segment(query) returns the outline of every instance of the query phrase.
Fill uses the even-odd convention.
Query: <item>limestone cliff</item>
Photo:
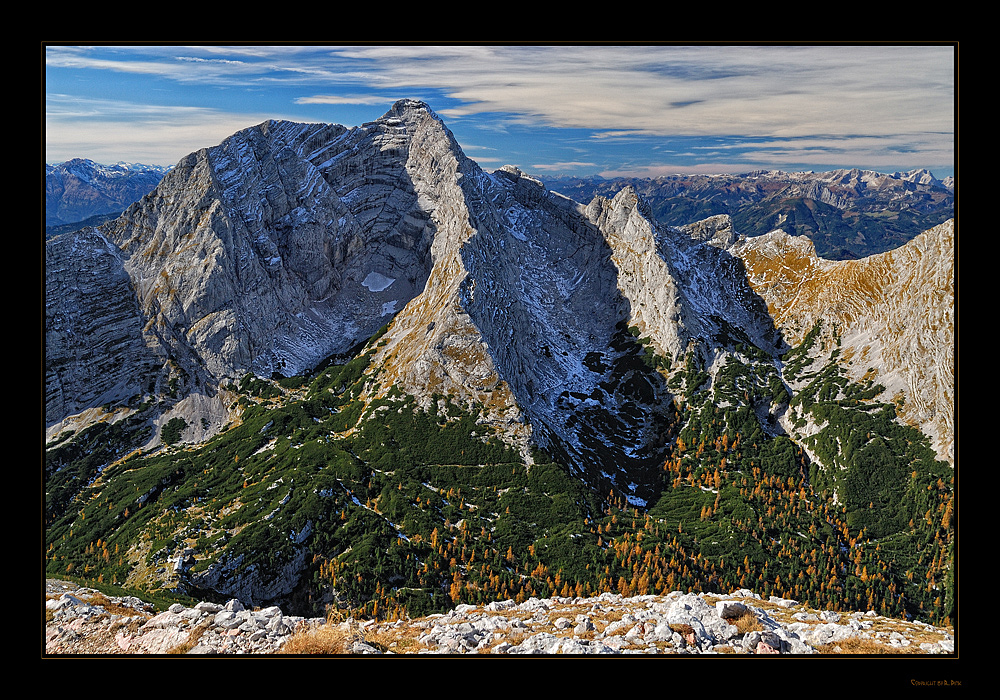
[[[140,382],[159,362],[153,351],[142,342],[143,316],[132,292],[131,281],[124,267],[119,250],[98,231],[91,229],[56,237],[46,244],[45,271],[45,414],[49,423],[91,407],[133,396],[150,389]]]
[[[331,354],[345,352],[373,333],[425,286],[433,238],[429,200],[419,200],[405,162],[412,143],[426,137],[417,124],[422,118],[441,124],[426,109],[392,111],[379,121],[353,129],[332,125],[267,122],[234,135],[218,146],[193,153],[177,164],[154,192],[129,208],[120,218],[101,227],[98,235],[110,242],[123,286],[115,292],[115,303],[132,303],[138,320],[127,329],[129,345],[146,346],[161,364],[125,363],[118,371],[128,375],[129,390],[109,393],[105,399],[125,399],[135,385],[148,385],[164,375],[163,362],[171,362],[185,378],[180,397],[195,393],[217,398],[219,383],[251,371],[264,376],[299,373]],[[47,391],[48,425],[88,403],[89,394],[76,395],[72,401],[55,398],[60,386],[89,381],[89,366],[53,343],[46,368],[58,367],[65,380]],[[99,362],[122,364],[116,347],[83,330],[77,335]],[[414,171],[422,178],[433,177],[436,146],[416,144],[413,149],[429,159]],[[82,301],[98,313],[109,297],[93,293]],[[47,292],[56,294],[64,275],[52,266]],[[435,138],[446,132],[442,127],[432,132]]]
[[[488,175],[466,159],[453,158],[456,176],[448,218],[437,218],[434,262],[425,289],[395,317],[376,362],[385,376],[421,397],[448,393],[471,406],[485,407],[484,418],[525,447],[528,436],[555,453],[589,484],[604,493],[612,489],[643,505],[653,495],[664,450],[664,424],[674,401],[663,374],[642,361],[641,348],[624,329],[634,325],[674,362],[693,350],[709,362],[724,328],[741,328],[759,346],[775,351],[779,339],[763,304],[750,290],[738,259],[686,230],[659,230],[633,190],[627,189],[611,200],[597,198],[587,207],[545,190],[542,183],[509,166]],[[713,228],[711,240],[725,237]]]
[[[775,353],[782,344],[764,305],[748,285],[740,261],[721,248],[734,234],[729,217],[720,216],[679,229],[654,226],[648,207],[631,188],[626,188],[610,201],[595,198],[588,210],[605,232],[618,273],[618,286],[631,304],[631,321],[649,335],[655,344],[673,360],[681,359],[693,344],[704,354],[710,354],[730,328],[740,328],[757,347]]]
[[[268,122],[235,135],[217,147],[203,150],[181,161],[162,183],[155,196],[145,199],[106,228],[107,236],[120,248],[144,313],[169,337],[172,348],[188,350],[213,377],[233,376],[249,370],[265,376],[277,371],[292,376],[332,353],[343,352],[385,323],[395,305],[403,306],[423,285],[430,236],[425,234],[426,219],[402,163],[408,141],[401,123],[387,119],[352,131],[338,126]]]

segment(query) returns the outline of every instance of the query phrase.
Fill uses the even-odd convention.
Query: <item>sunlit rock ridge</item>
[[[673,398],[666,376],[638,360],[633,329],[674,367],[691,355],[710,368],[724,355],[722,339],[736,334],[776,358],[783,351],[794,285],[767,284],[770,269],[723,216],[678,229],[655,224],[644,201],[630,188],[583,205],[547,190],[541,182],[510,166],[488,173],[466,157],[443,122],[424,103],[403,99],[376,121],[357,127],[268,121],[183,158],[152,192],[108,224],[55,237],[46,246],[46,419],[49,435],[94,416],[100,406],[152,394],[167,399],[158,422],[180,414],[192,427],[185,439],[206,438],[231,419],[224,384],[247,373],[298,375],[333,354],[347,354],[388,322],[374,365],[381,369],[373,394],[398,386],[427,406],[439,395],[482,410],[483,420],[527,454],[531,439],[550,449],[593,487],[627,493],[636,504],[644,504],[663,455],[662,422]],[[882,265],[882,289],[906,288],[900,268],[908,265],[902,254]],[[898,372],[883,342],[873,363],[888,373]],[[882,319],[885,300],[874,299],[857,314]],[[900,380],[899,391],[927,396],[927,390],[915,381]],[[794,317],[797,328],[827,310],[817,307]],[[908,343],[907,355],[940,352]],[[939,395],[927,399],[939,411]]]

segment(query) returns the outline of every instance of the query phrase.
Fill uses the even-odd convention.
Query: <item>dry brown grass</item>
[[[630,611],[624,608],[616,608],[611,610],[601,612],[600,615],[602,619],[609,623],[621,620],[624,615]]]
[[[319,626],[302,629],[294,633],[282,646],[277,654],[326,655],[349,654],[355,641],[362,641],[362,636],[355,622],[344,617],[343,613],[332,608],[328,611],[325,623]]]
[[[89,597],[87,601],[89,604],[103,607],[107,613],[114,615],[119,615],[125,617],[129,617],[142,614],[133,608],[127,606],[114,603],[103,594],[98,592]]]
[[[389,651],[397,654],[416,653],[425,648],[417,640],[422,630],[409,625],[395,626],[363,626],[353,619],[347,618],[340,611],[330,611],[324,624],[299,630],[289,638],[277,653],[292,655],[337,655],[350,654],[355,643],[362,642],[384,652]]]
[[[211,621],[206,620],[194,628],[189,635],[185,642],[181,643],[167,651],[167,654],[174,655],[181,655],[186,654],[196,646],[201,637],[211,626]]]
[[[834,655],[838,654],[891,655],[919,654],[921,651],[918,645],[912,645],[908,647],[896,647],[881,643],[876,640],[854,636],[839,642],[816,646],[817,651],[821,654],[827,654]]]
[[[423,633],[421,629],[407,625],[384,628],[375,627],[364,630],[363,637],[365,642],[377,648],[395,653],[416,653],[422,649],[427,649],[416,639]]]
[[[308,655],[335,655],[349,653],[354,642],[358,640],[359,635],[354,631],[335,624],[326,623],[322,625],[297,632],[281,647],[277,654]]]
[[[490,654],[497,647],[505,642],[512,646],[517,646],[523,642],[528,638],[529,634],[521,629],[514,631],[509,631],[506,635],[502,635],[498,638],[493,639],[485,648],[482,653]]]
[[[755,631],[763,631],[764,628],[758,617],[751,611],[747,610],[746,612],[737,618],[727,619],[728,622],[736,627],[739,634],[746,634]]]

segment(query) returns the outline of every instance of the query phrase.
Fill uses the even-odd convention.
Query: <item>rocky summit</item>
[[[845,614],[811,610],[795,601],[773,597],[765,600],[748,590],[738,590],[729,595],[680,593],[629,597],[608,593],[592,598],[533,598],[523,602],[499,601],[480,606],[461,604],[446,614],[384,622],[352,619],[308,618],[284,615],[278,607],[248,610],[235,598],[224,604],[198,603],[189,608],[177,603],[157,614],[139,599],[108,597],[89,589],[53,580],[47,583],[45,649],[48,654],[216,655],[279,654],[401,655],[405,654],[590,655],[678,654],[683,655],[952,654],[955,646],[953,631],[917,622],[902,622],[867,612]]]
[[[820,258],[808,238],[789,236],[779,229],[759,237],[741,239],[728,250],[744,262],[751,287],[767,302],[771,315],[791,344],[796,342],[821,319],[828,329],[837,328],[843,366],[856,382],[875,375],[884,388],[883,395],[897,403],[900,418],[927,433],[941,458],[955,462],[955,272],[953,252],[957,241],[953,219],[928,230],[897,249],[858,260],[830,261]]]

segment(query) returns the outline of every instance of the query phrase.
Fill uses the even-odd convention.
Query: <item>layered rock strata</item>
[[[46,244],[45,269],[45,411],[47,423],[53,423],[64,417],[107,402],[137,395],[151,389],[142,382],[162,360],[143,340],[144,317],[132,290],[131,280],[124,266],[120,250],[98,231],[91,229],[58,236]]]

